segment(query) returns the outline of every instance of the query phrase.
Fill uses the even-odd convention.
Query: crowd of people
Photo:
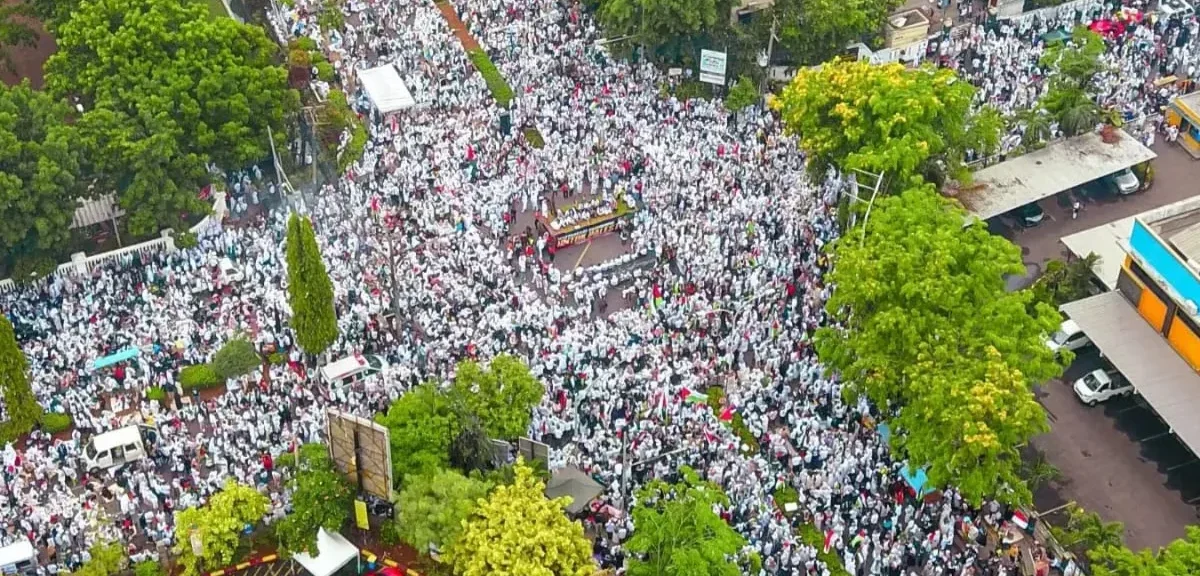
[[[0,296],[27,358],[35,395],[47,410],[71,415],[75,428],[67,439],[36,432],[21,446],[5,446],[0,488],[5,543],[24,536],[43,552],[44,571],[79,568],[96,541],[121,541],[135,560],[160,558],[174,538],[172,512],[203,503],[229,477],[269,492],[276,518],[288,504],[272,459],[303,442],[321,442],[325,407],[333,406],[365,416],[377,413],[417,381],[449,379],[458,360],[510,353],[523,357],[546,388],[545,401],[535,408],[529,435],[552,446],[550,467],[577,466],[607,486],[589,522],[601,563],[621,567],[639,485],[688,465],[726,489],[732,504],[719,512],[748,540],[745,557],[757,554],[764,574],[830,574],[828,549],[851,574],[1013,574],[1012,561],[974,527],[1001,525],[1010,515],[998,505],[971,508],[951,488],[928,504],[909,486],[876,427],[871,405],[844,403],[839,382],[819,365],[809,340],[826,323],[825,246],[837,237],[834,201],[850,184],[833,173],[815,181],[806,174],[804,156],[773,113],[751,108],[731,123],[719,100],[677,100],[659,91],[666,78],[651,66],[613,59],[598,43],[596,22],[579,7],[550,0],[456,0],[454,8],[515,89],[512,124],[540,129],[544,149],[499,129],[499,109],[437,7],[426,1],[347,2],[346,28],[326,44],[309,1],[299,0],[273,24],[284,35],[307,35],[323,42],[370,130],[368,149],[344,178],[312,195],[282,203],[311,215],[335,291],[339,336],[328,356],[378,353],[390,367],[358,388],[322,385],[304,365],[288,323],[284,243],[287,209],[256,209],[272,187],[238,179],[237,220],[203,229],[197,247],[164,253],[134,253],[79,275],[62,274]],[[581,273],[554,261],[545,233],[526,224],[558,195],[563,204],[625,197],[637,204],[622,256]],[[1037,29],[976,30],[948,53],[981,88],[981,99],[1011,111],[1037,98]],[[177,381],[181,367],[201,363],[237,334],[289,359],[230,383],[220,395],[184,395]],[[1123,69],[1193,66],[1196,50],[1155,50],[1164,43],[1194,40],[1196,23],[1171,20],[1111,42],[1109,57]],[[89,470],[84,447],[91,436],[132,422],[150,423],[157,432],[153,456],[111,472]],[[378,117],[355,82],[355,70],[395,62],[418,103],[398,121]],[[1139,73],[1103,97],[1134,114],[1151,109]],[[141,353],[114,368],[92,369],[94,359],[131,347]],[[720,411],[686,399],[715,387],[725,396]],[[796,490],[797,510],[779,510],[772,497],[783,486]],[[169,391],[167,404],[144,399],[150,386]],[[818,530],[822,543],[803,538],[802,526]]]

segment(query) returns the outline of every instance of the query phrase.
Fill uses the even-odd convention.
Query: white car
[[[1062,322],[1060,329],[1053,334],[1050,339],[1046,340],[1046,345],[1053,351],[1057,353],[1064,349],[1066,350],[1075,351],[1085,347],[1091,345],[1090,339],[1081,329],[1075,321],[1069,319]]]
[[[1140,188],[1140,183],[1136,175],[1128,168],[1110,175],[1112,180],[1118,193],[1122,195],[1128,195],[1137,192]]]
[[[1078,398],[1087,405],[1092,406],[1114,397],[1127,395],[1133,393],[1133,388],[1121,374],[1114,370],[1097,369],[1074,381],[1073,389]]]

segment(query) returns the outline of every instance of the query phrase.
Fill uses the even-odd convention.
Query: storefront
[[[1167,108],[1166,115],[1167,123],[1179,129],[1177,142],[1194,157],[1200,158],[1200,90],[1174,99]]]

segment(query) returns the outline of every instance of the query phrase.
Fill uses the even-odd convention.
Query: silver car
[[[1109,176],[1113,182],[1118,193],[1124,195],[1128,195],[1137,192],[1141,186],[1136,175],[1128,168],[1126,168]]]

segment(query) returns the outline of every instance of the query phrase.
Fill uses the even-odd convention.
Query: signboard
[[[326,430],[331,458],[336,468],[342,473],[365,494],[373,495],[387,502],[391,501],[391,490],[393,482],[389,432],[386,427],[367,419],[334,410],[327,410]]]
[[[727,62],[727,54],[724,52],[719,52],[707,50],[701,50],[699,81],[719,85],[725,85],[725,78]]]
[[[549,462],[549,445],[523,437],[518,439],[518,453],[528,462],[538,459]]]
[[[366,502],[357,498],[354,502],[356,526],[363,530],[368,530],[370,529]]]

